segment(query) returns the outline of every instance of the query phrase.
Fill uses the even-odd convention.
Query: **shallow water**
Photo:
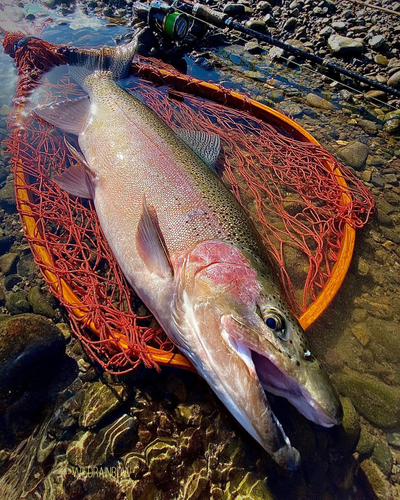
[[[141,368],[131,376],[116,380],[90,365],[75,340],[68,337],[68,352],[78,363],[81,376],[76,378],[77,368],[65,362],[51,385],[49,396],[34,414],[39,427],[34,432],[25,421],[26,407],[33,400],[21,398],[17,388],[13,388],[18,404],[12,401],[13,412],[7,414],[2,404],[2,423],[12,436],[2,435],[1,453],[3,482],[9,485],[3,498],[19,498],[22,491],[38,490],[40,498],[53,498],[62,491],[66,499],[93,492],[99,498],[101,489],[113,499],[119,488],[130,498],[235,498],[248,492],[250,498],[322,498],[326,499],[395,498],[400,495],[400,212],[400,148],[398,136],[387,136],[377,118],[390,111],[389,107],[370,102],[359,96],[350,103],[340,95],[341,89],[306,71],[254,59],[250,54],[229,55],[229,48],[212,55],[221,66],[220,70],[206,71],[187,58],[188,70],[196,78],[216,79],[228,88],[244,91],[255,99],[289,113],[326,148],[335,155],[339,148],[355,140],[368,146],[367,165],[356,172],[373,191],[378,208],[368,225],[357,233],[355,252],[346,280],[327,311],[308,331],[309,340],[318,359],[323,362],[344,402],[345,420],[343,429],[324,430],[308,423],[283,401],[274,401],[274,409],[293,443],[302,453],[305,468],[298,474],[289,474],[277,469],[266,454],[239,426],[196,375],[164,368],[161,375]],[[46,26],[41,37],[55,43],[70,43],[87,47],[113,43],[114,38],[127,30],[122,26],[105,27],[95,18],[76,13],[62,18],[62,23]],[[16,78],[11,59],[1,52],[0,132],[5,138],[5,118],[13,96]],[[12,230],[19,235],[6,253],[18,253],[25,258],[29,254],[14,209],[2,209],[3,233],[6,237]],[[104,410],[105,419],[91,427],[82,421],[90,415],[91,394],[98,394],[97,390],[107,394],[102,400],[116,407],[115,411]],[[105,427],[124,451],[108,454],[98,443]],[[335,105],[336,110],[322,110],[307,104],[306,95],[311,92],[321,95]],[[27,291],[33,286],[44,283],[34,270],[25,275],[21,286]],[[90,468],[104,466],[124,472],[99,478]],[[54,304],[57,324],[66,324],[66,315]],[[128,446],[132,428],[139,433],[139,444]],[[10,452],[25,439],[25,447],[10,457]],[[100,452],[85,456],[85,449],[91,446]],[[130,396],[122,396],[124,383],[130,387]],[[129,419],[115,426],[125,414]],[[114,388],[112,394],[107,393],[107,384]],[[3,167],[7,169],[7,157],[3,156]]]

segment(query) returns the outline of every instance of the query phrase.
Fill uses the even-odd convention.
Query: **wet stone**
[[[365,164],[368,154],[368,147],[364,144],[358,141],[354,141],[345,146],[337,150],[337,155],[349,166],[357,170],[361,170]]]
[[[282,58],[285,52],[284,49],[283,49],[279,47],[272,47],[269,51],[269,56],[271,59],[272,60]]]
[[[359,416],[349,398],[341,398],[341,401],[343,409],[343,416],[342,427],[338,429],[338,445],[342,452],[346,454],[351,454],[355,449],[359,439],[361,429]]]
[[[393,458],[389,446],[385,443],[378,442],[375,446],[372,455],[371,459],[376,463],[383,473],[387,476],[389,475],[392,469],[393,463]]]
[[[160,480],[166,476],[168,466],[175,456],[177,452],[176,441],[169,439],[168,440],[164,439],[158,439],[152,442],[147,446],[145,451],[146,463],[150,472],[155,478]]]
[[[313,12],[315,15],[320,16],[324,16],[328,13],[328,9],[327,8],[323,8],[316,6],[318,7],[314,7]]]
[[[137,420],[125,414],[112,423],[102,429],[96,434],[90,431],[87,431],[79,435],[77,440],[71,442],[66,451],[68,461],[73,465],[81,467],[93,466],[97,466],[105,463],[113,457],[120,456],[128,452],[133,446],[137,436],[136,432],[137,428]]]
[[[268,93],[268,97],[271,101],[275,103],[279,103],[283,101],[285,99],[285,95],[282,91],[278,90],[272,90],[272,91]]]
[[[18,262],[17,267],[18,274],[23,277],[29,277],[37,274],[38,270],[37,266],[34,261],[33,257],[31,253],[27,253],[29,254],[23,255],[21,256]]]
[[[337,373],[332,376],[337,388],[342,395],[349,397],[356,408],[364,417],[372,423],[380,427],[392,427],[396,425],[400,422],[400,388],[389,386],[374,376],[367,374],[361,374],[349,370],[342,373]]]
[[[31,314],[26,314],[5,318],[0,324],[0,392],[4,391],[7,398],[11,395],[7,389],[14,384],[20,384],[21,389],[33,383],[40,382],[51,376],[64,354],[65,350],[65,342],[62,334],[58,328],[43,317]],[[34,373],[34,379],[31,378]]]
[[[385,182],[386,182],[390,184],[396,184],[398,183],[398,179],[397,175],[393,174],[387,174],[384,176]]]
[[[283,27],[283,30],[288,31],[294,31],[297,25],[297,19],[294,17],[290,17],[285,23]]]
[[[269,13],[272,8],[271,4],[269,2],[265,1],[261,1],[257,3],[257,10],[261,11],[264,14]]]
[[[0,253],[3,253],[9,250],[15,239],[15,237],[10,235],[6,236],[0,237]]]
[[[400,119],[398,118],[393,118],[386,121],[382,129],[390,134],[397,134],[400,130]]]
[[[387,102],[388,98],[386,93],[384,91],[376,90],[373,90],[366,92],[365,96],[369,99],[373,99],[374,98],[384,102]]]
[[[58,323],[57,326],[62,333],[66,341],[70,339],[71,338],[71,334],[72,332],[70,326],[66,323]]]
[[[186,425],[199,425],[202,419],[202,414],[200,406],[196,404],[190,405],[183,404],[179,404],[175,411],[177,422]]]
[[[351,330],[354,336],[355,336],[362,346],[366,346],[370,341],[371,336],[370,333],[365,324],[361,323],[351,326]]]
[[[334,110],[335,106],[331,103],[325,99],[315,94],[311,93],[308,93],[306,97],[306,102],[310,105],[317,108],[328,110]]]
[[[332,27],[328,26],[325,26],[319,33],[320,36],[326,38],[328,38],[333,32],[333,31]]]
[[[367,457],[369,457],[372,453],[375,445],[374,441],[366,427],[361,427],[361,431],[359,439],[357,445],[356,450],[362,458]]]
[[[257,41],[250,41],[245,44],[245,50],[251,54],[260,54],[265,51],[264,50],[259,44]]]
[[[103,15],[107,17],[112,17],[113,15],[113,9],[110,7],[105,7],[103,10]]]
[[[27,299],[27,293],[20,291],[10,294],[6,300],[6,307],[8,311],[11,315],[17,315],[31,312],[32,309],[30,304]],[[8,277],[15,276],[17,275],[11,275]]]
[[[80,426],[88,428],[96,426],[101,420],[112,412],[116,408],[121,405],[125,397],[126,392],[123,385],[108,386],[99,381],[88,386],[85,391],[84,398],[79,419]]]
[[[385,183],[385,180],[383,176],[376,172],[373,172],[371,176],[370,182],[376,187],[384,187]],[[387,218],[383,216],[378,216],[378,220],[383,223],[383,220],[385,220],[385,225],[392,225],[392,221]]]
[[[271,27],[275,26],[275,19],[272,14],[267,14],[263,19],[266,25]]]
[[[377,125],[373,122],[369,120],[368,120],[363,119],[358,121],[358,125],[363,128],[366,132],[373,134],[375,134],[376,133],[378,129]]]
[[[6,183],[3,188],[0,189],[0,206],[9,213],[16,212],[16,204],[13,180],[9,180],[7,179]]]
[[[224,500],[228,500],[235,497],[238,500],[273,500],[273,496],[267,486],[266,482],[257,478],[253,473],[249,472],[243,476],[243,471],[237,471],[236,477],[233,477],[227,485],[224,495]]]
[[[385,43],[385,39],[383,35],[375,35],[368,41],[368,45],[374,50],[379,50]]]
[[[245,23],[245,26],[253,30],[258,32],[263,33],[266,31],[266,25],[264,21],[258,20],[250,20]]]
[[[45,294],[42,293],[39,286],[35,286],[29,291],[28,296],[28,300],[32,307],[34,313],[50,318],[54,318],[57,314],[49,302]]]
[[[368,315],[368,311],[367,313],[366,309],[358,308],[354,308],[352,312],[352,320],[357,323],[362,321],[366,319]]]
[[[179,445],[180,451],[183,456],[188,456],[196,454],[200,452],[204,447],[205,440],[204,431],[200,428],[189,427],[183,430],[179,438]]]
[[[13,290],[14,286],[18,285],[22,280],[22,278],[16,274],[10,274],[5,278],[4,285],[4,286],[7,291],[9,291]]]
[[[286,114],[295,118],[300,117],[302,116],[303,112],[300,106],[297,104],[293,102],[289,101],[285,101],[280,103],[279,108]]]
[[[340,35],[334,34],[329,37],[327,44],[330,51],[333,55],[338,55],[338,56],[354,54],[354,55],[362,53],[364,48],[364,44],[360,41],[345,37]]]
[[[232,17],[240,17],[244,15],[245,13],[245,6],[241,4],[238,4],[228,3],[224,8],[223,12],[228,15]]]
[[[362,462],[360,467],[365,476],[377,499],[378,500],[387,500],[392,498],[390,484],[385,477],[379,468],[371,459],[367,459]]]
[[[207,487],[209,482],[207,468],[202,468],[199,472],[195,472],[188,477],[183,488],[179,493],[178,500],[196,500],[201,498]]]
[[[90,463],[87,457],[87,449],[89,445],[93,442],[94,436],[90,431],[85,431],[87,432],[82,433],[80,437],[76,440],[71,442],[68,447],[66,453],[67,458],[70,464],[80,467],[85,467],[88,465],[96,465]]]
[[[376,202],[377,220],[382,224],[386,226],[393,226],[393,221],[389,215],[394,212],[394,207],[383,198],[379,198]],[[373,173],[371,177],[371,181],[375,186],[382,187],[385,185],[385,181],[384,177],[379,175],[379,174]],[[378,175],[379,177],[379,182],[377,182]]]
[[[367,260],[361,257],[360,257],[358,261],[357,270],[359,275],[360,274],[362,276],[366,276],[369,272],[370,271],[368,262],[367,261]]]
[[[381,167],[384,165],[385,160],[382,158],[378,156],[370,156],[372,155],[368,156],[366,163],[368,166]]]
[[[0,269],[2,273],[6,276],[13,273],[16,273],[17,267],[17,263],[19,258],[19,254],[12,252],[11,252],[0,256]]]
[[[343,32],[347,31],[347,23],[346,23],[342,21],[334,21],[331,26],[337,32]]]
[[[117,9],[114,13],[114,16],[120,18],[124,17],[127,13],[126,9],[122,8],[119,8],[121,9]]]
[[[388,444],[399,449],[400,449],[400,432],[390,432],[386,434],[386,437]]]
[[[374,61],[381,66],[386,67],[388,64],[388,58],[385,56],[381,54],[376,54],[374,57]],[[379,90],[378,92],[380,92]]]
[[[390,86],[396,88],[400,88],[400,71],[397,71],[390,77],[387,83]]]

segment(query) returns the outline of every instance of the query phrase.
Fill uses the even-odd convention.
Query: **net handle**
[[[305,142],[309,142],[319,145],[318,141],[302,127],[285,115],[265,105],[236,92],[227,93],[224,88],[211,83],[196,79],[174,74],[161,68],[160,72],[164,78],[186,87],[192,83],[208,97],[211,92],[213,100],[245,108],[253,115],[278,125]],[[300,317],[299,321],[304,329],[308,328],[324,311],[329,305],[338,291],[347,273],[353,254],[355,238],[355,230],[346,222],[338,259],[324,288],[317,298]],[[49,286],[70,305],[69,311],[83,325],[99,337],[99,331],[93,321],[87,321],[88,308],[80,300],[65,281],[59,278],[48,269],[43,269]],[[15,183],[16,197],[19,202],[21,216],[28,235],[37,241],[45,241],[38,228],[37,222],[32,213],[29,202],[29,193],[26,188],[29,183],[24,174],[21,160],[16,164],[15,175]],[[148,346],[149,356],[160,365],[169,366],[195,371],[193,365],[182,355],[168,352]],[[39,261],[48,266],[53,266],[53,258],[44,243],[33,243],[33,252]],[[326,162],[329,167],[334,173],[339,184],[346,190],[347,185],[339,169],[333,167],[332,163]],[[113,333],[122,347],[128,347],[123,335],[117,331]],[[348,190],[341,195],[341,203],[346,204],[352,201]],[[17,113],[18,117],[22,117],[22,113]]]

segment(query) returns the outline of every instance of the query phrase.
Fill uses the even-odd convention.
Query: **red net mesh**
[[[272,125],[248,113],[257,114],[258,110],[249,99],[241,99],[241,109],[234,109],[235,95],[222,87],[210,87],[178,73],[158,61],[140,60],[132,64],[132,72],[142,78],[127,84],[172,127],[204,129],[221,135],[222,152],[216,167],[220,175],[255,221],[271,254],[273,263],[280,274],[284,290],[295,313],[300,315],[318,295],[325,285],[340,254],[345,225],[358,228],[365,224],[373,206],[371,195],[358,179],[342,166],[337,170],[337,161],[320,146],[306,140],[288,126],[280,128],[276,116]],[[63,134],[21,111],[29,109],[25,99],[37,83],[39,75],[52,66],[66,63],[68,50],[37,39],[23,39],[23,34],[7,34],[4,43],[5,51],[14,56],[21,76],[16,94],[13,129],[8,145],[15,171],[18,176],[17,197],[21,216],[33,216],[36,231],[27,233],[34,255],[53,291],[70,313],[73,328],[90,353],[107,371],[120,373],[133,369],[142,361],[148,366],[157,366],[150,348],[172,351],[173,347],[126,282],[104,238],[91,202],[71,197],[61,190],[50,178],[74,163],[66,149]],[[80,96],[81,91],[65,76],[57,81],[41,81],[40,104]],[[77,298],[75,302],[64,296],[62,283],[70,287]],[[51,257],[50,261],[37,251],[37,245],[43,247]],[[27,201],[21,201],[21,190],[27,191]],[[96,332],[84,327],[90,323],[95,324]],[[338,175],[347,182],[347,187],[338,181]],[[84,307],[79,319],[75,311]]]

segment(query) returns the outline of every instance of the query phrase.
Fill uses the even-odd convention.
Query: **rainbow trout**
[[[189,359],[232,414],[242,425],[281,466],[296,470],[300,461],[299,453],[291,444],[270,407],[264,390],[286,398],[306,417],[317,424],[328,427],[341,422],[341,408],[338,398],[327,377],[309,350],[301,327],[286,305],[275,282],[258,236],[246,213],[212,168],[220,151],[219,137],[203,131],[173,130],[150,108],[115,82],[126,74],[135,49],[134,43],[125,47],[73,52],[70,58],[70,71],[73,77],[87,92],[88,97],[36,109],[36,114],[51,124],[77,136],[81,152],[68,145],[77,162],[57,179],[59,185],[73,195],[92,198],[105,236],[126,278],[154,315],[170,339]]]

